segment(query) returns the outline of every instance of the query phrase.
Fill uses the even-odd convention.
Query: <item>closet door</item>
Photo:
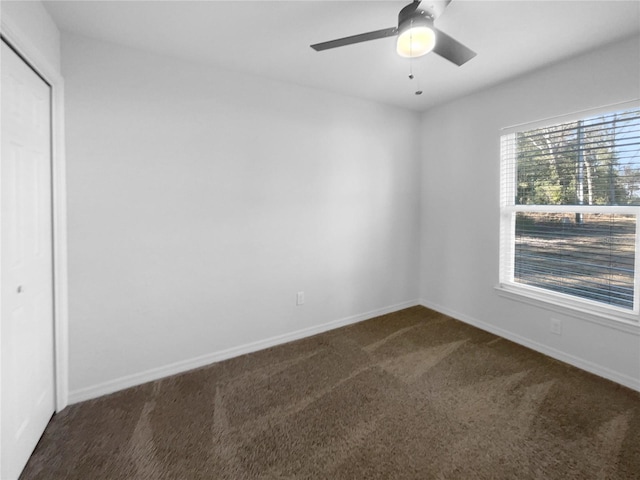
[[[19,476],[55,410],[54,390],[52,222],[51,171],[51,90],[49,85],[18,55],[2,40],[1,53],[1,94],[0,229],[0,286],[1,408],[0,479],[13,480]]]

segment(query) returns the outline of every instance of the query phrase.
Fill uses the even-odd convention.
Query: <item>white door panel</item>
[[[1,255],[0,259],[1,321],[0,327],[1,365],[1,408],[0,478],[10,480],[17,478],[27,461],[55,409],[54,396],[52,243],[50,87],[14,52],[2,41],[1,60],[1,160],[0,165]]]

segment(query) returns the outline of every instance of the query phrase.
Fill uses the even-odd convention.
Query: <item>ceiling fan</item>
[[[311,45],[314,50],[320,51],[397,35],[397,51],[400,56],[412,58],[424,55],[432,51],[455,64],[460,66],[476,56],[475,52],[443,32],[434,27],[434,22],[451,0],[425,2],[425,7],[421,6],[421,0],[415,0],[400,10],[398,17],[398,26],[369,32]]]

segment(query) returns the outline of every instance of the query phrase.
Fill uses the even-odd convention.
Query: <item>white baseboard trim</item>
[[[276,336],[216,352],[177,362],[161,367],[122,377],[95,385],[69,392],[69,404],[78,403],[166,377],[181,373],[245,354],[254,352],[311,336],[331,330],[421,304],[418,300],[413,300],[332,321],[319,325]]]
[[[505,330],[484,322],[477,319],[442,306],[425,300],[421,300],[420,305],[431,309],[496,335],[524,346],[558,360],[617,383],[640,392],[640,379],[625,375],[592,362],[566,353]]]

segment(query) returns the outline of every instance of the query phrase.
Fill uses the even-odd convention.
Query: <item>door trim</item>
[[[67,269],[67,248],[66,227],[67,223],[66,196],[66,172],[64,130],[64,80],[57,68],[47,61],[27,35],[10,20],[7,15],[3,15],[0,24],[0,36],[51,86],[51,138],[52,210],[53,276],[54,362],[55,368],[54,373],[56,413],[68,406],[69,387],[68,336],[68,292]]]

